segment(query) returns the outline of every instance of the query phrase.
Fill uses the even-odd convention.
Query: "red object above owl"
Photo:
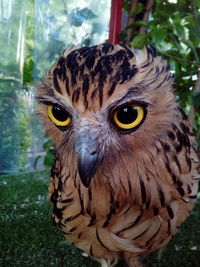
[[[109,43],[114,44],[120,43],[119,42],[119,34],[121,30],[122,11],[123,4],[123,0],[112,0],[111,7],[110,27],[109,32]]]

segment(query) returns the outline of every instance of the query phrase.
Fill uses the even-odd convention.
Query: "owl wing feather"
[[[74,140],[78,130],[82,130],[80,124],[75,126],[70,133],[66,133],[49,123],[46,109],[43,105],[40,112],[45,122],[48,131],[53,138],[57,148],[55,161],[53,166],[49,183],[49,198],[53,208],[54,221],[61,227],[67,240],[101,262],[102,266],[115,266],[123,258],[128,266],[141,266],[138,257],[165,246],[175,233],[180,225],[189,215],[195,203],[200,175],[200,155],[187,117],[175,102],[172,92],[172,76],[167,69],[167,65],[160,57],[156,57],[153,50],[149,48],[142,50],[132,50],[124,46],[106,44],[98,46],[76,50],[71,53],[65,52],[52,68],[43,84],[39,89],[39,96],[41,103],[50,102],[69,105],[69,112],[78,120],[83,113],[82,126],[87,128],[87,124],[96,125],[92,136],[98,132],[96,123],[101,124],[110,111],[115,110],[115,105],[119,104],[129,94],[135,95],[139,102],[143,99],[149,99],[150,113],[146,128],[138,134],[137,131],[131,135],[132,139],[128,135],[119,135],[124,141],[124,148],[117,141],[113,146],[109,146],[110,151],[106,155],[105,160],[99,165],[89,186],[85,187],[81,181],[78,168]],[[109,125],[109,129],[100,128],[98,137],[101,141],[99,148],[103,150],[109,142],[118,139],[114,127]],[[109,108],[104,107],[104,101],[109,104]],[[97,118],[97,113],[102,116]],[[169,112],[169,117],[164,114]]]

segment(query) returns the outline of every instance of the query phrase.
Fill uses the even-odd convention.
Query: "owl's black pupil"
[[[138,115],[138,112],[136,108],[131,106],[124,106],[126,107],[122,107],[118,110],[117,115],[117,117],[120,122],[124,124],[129,124],[133,122],[137,119]]]
[[[64,109],[58,106],[53,106],[52,111],[53,114],[56,119],[60,121],[66,121],[69,116],[68,112]]]

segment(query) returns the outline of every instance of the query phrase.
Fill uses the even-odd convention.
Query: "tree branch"
[[[132,39],[133,27],[128,27],[133,24],[135,20],[135,17],[132,16],[133,12],[135,12],[137,6],[138,0],[135,0],[131,1],[131,9],[128,15],[127,28],[128,26],[127,31],[127,41],[129,44]]]
[[[159,51],[160,54],[167,57],[176,59],[176,60],[188,63],[196,65],[198,67],[200,67],[200,64],[196,63],[198,62],[187,60],[185,60],[176,56],[167,54],[168,53],[162,52]]]
[[[145,10],[145,12],[143,16],[143,21],[146,22],[148,21],[149,15],[150,12],[154,3],[154,0],[149,0],[146,5]],[[145,26],[141,26],[139,32],[139,34],[145,34],[146,30],[146,27]]]

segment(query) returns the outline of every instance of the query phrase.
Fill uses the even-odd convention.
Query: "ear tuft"
[[[148,61],[150,65],[153,61],[155,57],[156,58],[157,55],[156,50],[153,46],[148,46],[141,49],[133,49],[133,50],[135,57],[136,61],[136,65],[141,66],[146,65]]]
[[[142,49],[133,49],[133,52],[135,56],[136,64],[138,66],[140,66],[147,61],[148,57],[147,49],[145,47],[144,49],[140,50]]]
[[[152,55],[150,56],[155,57],[157,56],[157,52],[155,47],[153,45],[149,45],[148,47],[147,45],[147,49],[146,47],[148,55]]]

